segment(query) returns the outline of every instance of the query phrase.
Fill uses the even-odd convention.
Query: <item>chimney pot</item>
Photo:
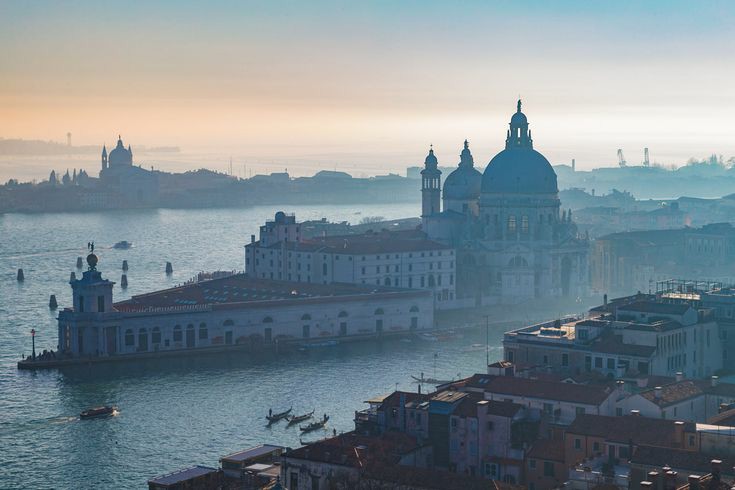
[[[641,411],[633,409],[635,410],[631,410],[630,413],[631,416],[640,416],[640,412]]]
[[[656,399],[657,399],[661,398],[662,394],[662,387],[658,386],[657,385],[654,389],[654,395]]]
[[[681,382],[684,378],[684,376],[682,372],[677,372],[676,375],[676,380],[677,382]]]
[[[700,477],[699,475],[689,475],[688,477],[688,481],[690,490],[697,490],[699,489]]]
[[[713,387],[717,386],[719,377],[715,375],[711,377],[711,386]]]
[[[653,483],[649,481],[641,481],[640,484],[640,488],[647,489],[653,489],[654,487]]]

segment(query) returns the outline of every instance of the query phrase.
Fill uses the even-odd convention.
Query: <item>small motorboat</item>
[[[317,430],[323,428],[326,424],[329,419],[328,415],[324,414],[322,420],[314,422],[305,426],[300,426],[300,430],[305,433]]]
[[[102,406],[86,410],[80,413],[80,419],[88,419],[108,416],[113,415],[115,411],[115,407],[111,406]]]
[[[277,413],[273,413],[272,410],[269,410],[269,413],[266,417],[269,423],[269,425],[274,423],[282,419],[285,419],[291,413],[292,409],[292,407],[287,410],[282,412]]]
[[[471,345],[463,350],[465,352],[470,352],[485,351],[487,346],[484,344],[476,343]]]
[[[132,242],[124,241],[120,241],[116,243],[113,246],[114,249],[125,250],[129,249],[133,247],[133,243]]]
[[[291,426],[309,419],[312,418],[315,410],[312,410],[311,412],[301,415],[296,415],[285,418],[288,420],[288,426]]]

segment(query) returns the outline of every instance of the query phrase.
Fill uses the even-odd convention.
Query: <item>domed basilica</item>
[[[456,295],[458,306],[477,306],[485,304],[511,304],[539,298],[568,297],[574,298],[587,295],[589,286],[588,258],[589,240],[579,236],[570,211],[560,211],[556,173],[548,160],[534,148],[527,118],[522,112],[520,99],[506,135],[505,149],[494,156],[482,174],[477,170],[467,140],[461,153],[458,167],[447,176],[442,190],[438,161],[432,148],[426,158],[422,176],[422,226],[429,238],[457,247],[457,274]]]

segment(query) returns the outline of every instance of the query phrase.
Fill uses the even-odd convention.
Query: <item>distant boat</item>
[[[425,384],[429,384],[438,385],[450,383],[455,380],[442,380],[431,377],[423,377],[423,372],[421,377],[418,377],[411,375],[411,379],[412,377],[416,383]]]
[[[269,415],[266,416],[267,421],[268,419],[269,425],[274,423],[282,419],[284,419],[289,415],[292,410],[292,407],[287,410],[282,412],[276,413],[272,413],[272,410],[269,411]]]
[[[88,419],[109,416],[114,414],[115,408],[112,406],[103,406],[86,410],[80,413],[80,419]]]
[[[322,419],[322,420],[314,422],[305,426],[301,426],[300,429],[303,432],[309,432],[317,430],[324,427],[329,419],[329,416],[325,414]]]
[[[309,419],[313,417],[315,410],[312,410],[311,412],[301,415],[296,415],[289,417],[285,417],[288,421],[288,426],[291,426]]]
[[[129,249],[133,247],[133,243],[131,242],[125,241],[121,241],[114,244],[113,247],[115,249],[125,250]]]
[[[471,352],[482,351],[486,350],[486,345],[484,344],[475,343],[468,347],[464,349],[464,352]]]
[[[303,351],[307,349],[315,348],[330,347],[335,346],[339,344],[339,342],[335,340],[326,340],[324,341],[320,341],[305,343],[300,346],[299,350]]]

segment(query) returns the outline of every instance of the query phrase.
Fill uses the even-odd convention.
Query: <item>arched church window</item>
[[[524,215],[521,220],[521,232],[525,234],[526,233],[528,233],[529,229],[529,223],[528,216]]]
[[[508,218],[508,222],[507,226],[510,233],[514,233],[516,230],[516,219],[515,215],[510,215]]]

